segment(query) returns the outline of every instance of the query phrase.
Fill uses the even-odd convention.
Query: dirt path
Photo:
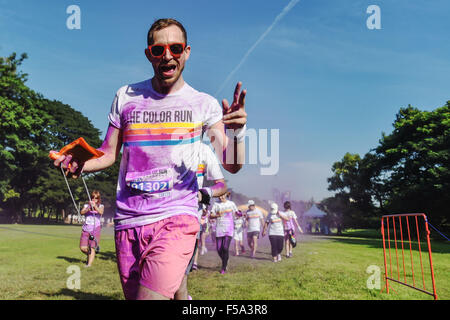
[[[246,236],[244,236],[244,243],[246,252],[243,255],[241,252],[239,256],[235,256],[235,242],[233,239],[230,246],[230,256],[228,265],[228,269],[232,271],[233,268],[242,264],[255,264],[272,262],[270,241],[267,235],[263,237],[258,238],[258,245],[255,259],[250,257],[250,250],[247,244]],[[206,245],[208,252],[203,255],[199,255],[198,260],[198,264],[199,270],[206,269],[213,271],[215,270],[220,271],[221,261],[216,250],[215,242],[213,243],[210,236],[207,237]],[[298,241],[302,242],[306,240],[310,242],[310,235],[301,235],[298,239]],[[282,250],[282,259],[285,259],[285,249]]]

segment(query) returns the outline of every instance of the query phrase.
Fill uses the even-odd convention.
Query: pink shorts
[[[181,283],[195,247],[196,235],[199,230],[199,225],[197,217],[186,215],[176,215],[148,225],[116,231],[115,236],[116,251],[119,273],[125,298],[130,301],[136,299],[138,290],[140,285],[169,298],[173,298]]]
[[[93,248],[96,245],[94,240],[89,240],[90,233],[86,231],[82,231],[80,239],[80,247],[87,247],[89,246]],[[99,227],[95,229],[93,233],[94,236],[97,241],[97,245],[99,245],[101,232],[101,227]]]

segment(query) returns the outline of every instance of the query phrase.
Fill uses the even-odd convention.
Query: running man
[[[227,190],[225,180],[218,161],[210,147],[202,143],[200,153],[200,159],[197,172],[197,183],[203,197],[199,198],[198,217],[199,224],[201,224],[201,220],[205,210],[206,206],[210,205],[210,201],[212,197],[218,197],[224,194]],[[185,275],[180,287],[174,295],[175,300],[188,300],[190,296],[188,295],[187,284],[188,276],[191,270],[197,270],[198,248],[198,244],[200,240],[200,230],[197,234],[197,239],[195,244],[194,253],[185,272]],[[214,186],[202,188],[204,183],[205,173],[207,180],[214,181]]]
[[[242,82],[237,84],[231,105],[224,98],[221,108],[217,100],[208,94],[197,91],[184,81],[182,73],[191,52],[185,29],[181,23],[173,19],[158,19],[149,29],[145,53],[153,68],[154,76],[150,79],[134,84],[124,86],[118,90],[114,98],[109,115],[109,127],[100,150],[105,154],[99,158],[84,162],[64,154],[54,161],[55,166],[61,166],[69,176],[78,177],[81,172],[94,172],[106,169],[114,164],[123,145],[123,150],[118,181],[115,220],[115,237],[117,260],[122,287],[126,299],[172,299],[183,279],[185,271],[193,252],[199,226],[197,217],[198,201],[202,196],[198,189],[196,175],[202,134],[207,133],[217,154],[224,156],[220,160],[224,170],[235,173],[241,169],[245,158],[245,147],[243,142],[247,117],[244,106],[246,90],[241,90]]]
[[[246,213],[247,237],[248,244],[251,250],[251,256],[253,259],[256,255],[257,248],[259,235],[261,230],[261,226],[263,226],[264,222],[264,215],[258,208],[257,209],[253,200],[248,200],[248,206],[249,210]]]
[[[219,273],[224,274],[227,272],[227,268],[229,256],[229,246],[230,246],[234,231],[234,215],[238,210],[234,202],[227,199],[230,194],[228,191],[228,193],[219,197],[220,202],[216,202],[213,206],[210,216],[212,219],[216,219],[216,246],[218,254],[222,261],[221,272]]]
[[[303,231],[299,224],[297,220],[297,217],[294,211],[291,210],[291,204],[288,200],[284,203],[284,207],[285,211],[284,212],[280,212],[281,217],[283,218],[284,230],[284,234],[286,253],[286,257],[288,258],[292,257],[292,249],[293,249],[292,245],[290,241],[290,236],[295,234],[294,224],[296,225],[299,232],[303,234]]]

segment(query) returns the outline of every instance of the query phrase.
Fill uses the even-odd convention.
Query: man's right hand
[[[56,159],[54,161],[54,166],[59,167],[63,169],[66,176],[71,177],[75,179],[81,174],[84,164],[84,163],[79,162],[75,159],[72,158],[72,155],[68,154],[70,155],[58,155]]]

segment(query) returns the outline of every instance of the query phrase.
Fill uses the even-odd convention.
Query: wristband
[[[234,138],[234,137],[236,138],[238,142],[242,142],[244,140],[246,133],[246,131],[247,127],[245,123],[244,126],[241,128],[232,130],[232,134],[231,137]],[[226,132],[228,133],[229,131],[227,128]]]

